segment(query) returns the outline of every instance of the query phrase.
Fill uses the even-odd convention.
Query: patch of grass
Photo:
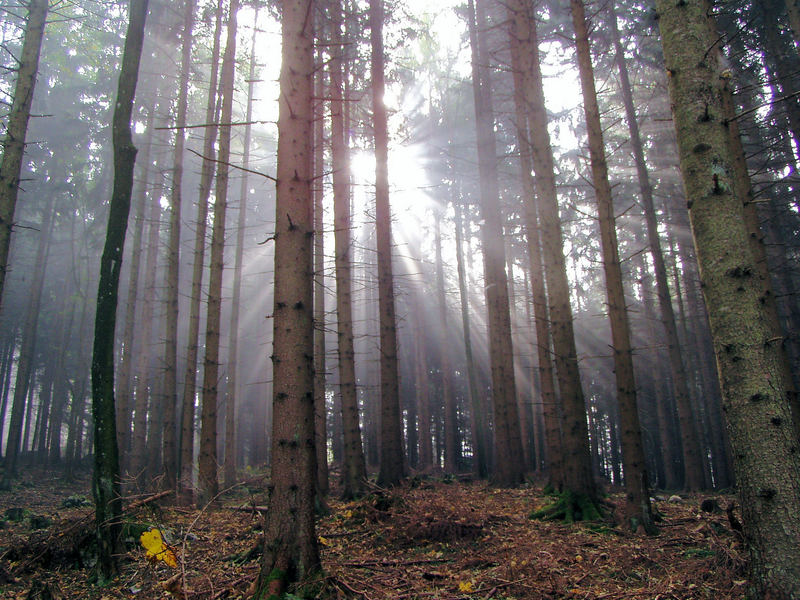
[[[708,549],[702,548],[688,548],[683,552],[683,556],[690,558],[709,558],[714,556],[717,554],[713,551]]]

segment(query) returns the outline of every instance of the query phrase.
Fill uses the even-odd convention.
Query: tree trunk
[[[469,314],[469,302],[464,261],[462,222],[460,199],[456,197],[453,201],[457,267],[459,283],[459,293],[461,310],[469,394],[470,398],[473,459],[475,463],[474,469],[478,476],[483,479],[489,476],[489,463],[487,454],[485,408],[478,388],[476,367],[473,356],[471,334],[471,322]]]
[[[389,196],[388,165],[388,118],[383,99],[385,86],[383,32],[384,11],[383,0],[369,0],[369,12],[371,47],[371,79],[376,168],[376,226],[379,300],[381,428],[379,485],[390,486],[398,484],[404,476],[404,461],[402,431],[402,418],[400,409],[397,338],[392,260],[391,215]]]
[[[352,498],[361,494],[365,490],[366,470],[360,431],[356,385],[352,314],[352,282],[351,278],[352,254],[349,181],[350,177],[350,165],[344,123],[344,103],[342,95],[342,65],[345,41],[341,35],[342,15],[341,4],[339,0],[331,5],[332,55],[330,61],[331,131],[333,185],[337,322],[337,342],[339,365],[339,381],[343,426],[344,448],[344,463],[342,471],[344,498]]]
[[[496,148],[488,66],[488,54],[483,47],[485,43],[478,34],[473,4],[470,0],[469,22],[472,51],[472,69],[480,178],[481,214],[483,221],[481,233],[490,358],[492,377],[492,393],[495,434],[495,468],[490,480],[496,485],[508,487],[519,485],[525,477],[519,426],[517,414],[507,279],[505,269],[505,254],[502,221],[499,198]],[[478,2],[478,20],[483,28],[482,5]]]
[[[689,490],[696,490],[702,488],[703,474],[700,447],[694,422],[691,417],[691,399],[688,386],[688,379],[678,339],[677,329],[658,230],[658,225],[642,142],[632,96],[632,91],[617,23],[616,11],[612,0],[610,7],[610,19],[612,26],[615,51],[615,60],[620,78],[620,86],[636,167],[640,193],[644,210],[650,252],[654,267],[657,293],[662,322],[666,332],[666,341],[674,395],[678,410],[683,452],[685,475],[684,486]]]
[[[655,532],[650,503],[650,494],[639,421],[629,324],[618,247],[613,202],[604,147],[600,114],[595,86],[588,31],[583,0],[571,0],[571,11],[576,34],[576,45],[590,153],[592,179],[598,210],[602,257],[606,286],[608,309],[612,338],[612,347],[620,421],[626,497],[625,516],[632,531],[642,528],[649,533]]]
[[[203,375],[200,450],[198,461],[199,473],[199,485],[197,503],[199,507],[215,500],[218,493],[217,458],[217,426],[220,330],[225,227],[228,185],[228,165],[230,157],[231,126],[232,116],[237,24],[237,15],[240,0],[230,0],[229,17],[227,28],[227,37],[220,78],[221,98],[220,126],[211,247],[205,353]]]
[[[131,400],[133,388],[133,376],[136,310],[137,304],[137,294],[139,286],[141,257],[143,253],[143,235],[145,227],[145,210],[147,202],[147,187],[150,177],[150,158],[152,145],[153,123],[155,111],[151,109],[148,113],[145,129],[145,141],[140,163],[142,164],[138,191],[134,200],[136,207],[134,220],[135,226],[132,245],[129,280],[122,338],[122,347],[120,351],[119,374],[117,378],[116,411],[116,425],[120,458],[121,472],[126,472],[129,468],[132,431],[131,419],[133,407]]]
[[[547,450],[549,484],[558,491],[563,487],[562,446],[560,422],[550,346],[550,331],[540,241],[540,233],[532,160],[531,133],[526,112],[525,81],[525,69],[530,69],[533,49],[531,45],[535,38],[535,23],[524,4],[519,0],[512,0],[507,6],[510,22],[509,32],[514,83],[514,96],[517,138],[520,150],[520,170],[522,183],[523,203],[528,252],[532,298],[536,335],[536,345]]]
[[[203,273],[208,212],[208,202],[215,169],[215,146],[218,128],[214,125],[204,129],[203,157],[198,198],[190,304],[186,367],[184,374],[181,426],[179,500],[183,502],[191,502],[193,481],[196,386]],[[211,60],[210,79],[205,116],[205,123],[215,123],[218,106],[217,99],[218,72],[222,27],[223,0],[218,0],[215,19],[215,29]]]
[[[188,85],[196,0],[185,0],[176,119],[176,137],[173,151],[174,163],[171,186],[167,255],[166,286],[166,301],[164,375],[162,395],[163,427],[163,469],[164,477],[162,485],[165,489],[175,489],[177,480],[176,427],[177,379],[177,356],[179,285],[180,240],[183,165],[183,158],[186,134],[185,129],[188,101]]]
[[[322,496],[327,495],[329,490],[328,447],[326,398],[327,394],[326,353],[325,289],[324,222],[323,208],[324,192],[324,103],[322,99],[325,93],[324,70],[322,66],[324,60],[322,48],[319,48],[315,58],[315,99],[314,128],[314,184],[313,188],[314,202],[314,352],[315,361],[314,370],[315,439],[317,455],[317,489]]]
[[[224,488],[229,489],[236,484],[236,424],[235,420],[237,404],[241,402],[240,396],[241,388],[238,375],[239,347],[239,317],[241,298],[242,268],[246,221],[248,189],[248,172],[243,170],[240,188],[239,209],[236,237],[231,308],[228,371],[228,384],[226,392],[224,471]],[[245,116],[245,126],[242,162],[244,169],[248,169],[250,164],[251,128],[255,70],[255,45],[258,17],[257,7],[253,23],[253,34],[251,39],[250,60],[248,79],[248,92]]]
[[[681,165],[690,211],[690,215],[723,394],[723,406],[733,447],[734,465],[743,514],[744,530],[751,556],[751,596],[755,598],[800,598],[800,523],[795,516],[800,513],[798,434],[793,423],[787,391],[791,389],[777,351],[781,341],[773,339],[763,304],[763,289],[748,238],[743,211],[744,198],[739,197],[733,177],[735,170],[722,98],[727,81],[725,68],[709,22],[709,6],[704,0],[687,1],[676,4],[667,0],[658,0],[657,4],[675,125],[677,130]]]
[[[97,579],[103,584],[117,574],[116,556],[122,552],[121,527],[121,500],[119,494],[119,470],[114,398],[114,341],[119,277],[130,205],[136,149],[133,144],[130,125],[143,41],[148,0],[130,0],[129,18],[112,126],[114,155],[114,187],[111,199],[105,245],[101,260],[100,277],[98,287],[92,366],[92,408],[94,428],[94,469],[92,485],[96,516],[96,533],[98,546]]]
[[[12,103],[6,126],[6,135],[2,143],[3,155],[0,164],[0,305],[2,302],[5,276],[8,266],[8,258],[16,204],[17,199],[28,124],[33,97],[45,25],[49,4],[49,0],[30,0],[22,50],[18,61],[17,76]]]
[[[785,0],[786,6],[788,12],[790,25],[794,39],[796,45],[800,44],[800,0]]]
[[[313,113],[312,102],[314,70],[312,0],[285,0],[283,4],[282,25],[283,46],[280,85],[275,247],[275,288],[273,365],[274,371],[272,469],[272,486],[270,490],[270,509],[265,526],[263,562],[256,586],[255,599],[282,597],[288,583],[302,579],[321,568],[314,519],[316,460],[314,436],[313,309],[313,196],[311,188],[312,168]]]

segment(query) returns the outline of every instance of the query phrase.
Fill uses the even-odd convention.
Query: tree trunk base
[[[555,495],[556,499],[553,503],[531,513],[529,518],[544,520],[559,520],[569,523],[577,521],[596,521],[602,519],[603,509],[598,501],[585,494],[566,491]]]

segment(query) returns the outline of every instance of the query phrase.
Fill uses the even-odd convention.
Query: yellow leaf
[[[353,511],[351,510],[347,510],[344,515],[348,519],[353,517]]]
[[[466,581],[464,582],[459,582],[458,586],[459,588],[459,592],[466,593],[470,593],[474,591],[474,587],[472,582],[470,581]]]
[[[318,539],[320,544],[324,546],[329,547],[331,546],[331,544],[325,537],[321,536],[319,536]]]
[[[153,562],[162,561],[169,566],[173,568],[177,568],[177,561],[174,552],[164,543],[160,532],[156,527],[150,530],[141,534],[140,541],[146,552],[146,558]]]

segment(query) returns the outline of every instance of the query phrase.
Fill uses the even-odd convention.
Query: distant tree
[[[469,15],[474,97],[480,178],[481,214],[481,244],[483,256],[490,358],[492,378],[492,397],[495,431],[495,468],[491,476],[493,483],[500,486],[514,486],[523,482],[524,464],[517,411],[510,318],[502,217],[499,200],[496,142],[488,65],[489,55],[485,45],[483,26],[484,0],[477,0],[477,24],[472,0],[469,1]]]
[[[129,22],[126,35],[112,126],[114,154],[114,186],[110,204],[106,239],[102,257],[98,288],[94,343],[92,362],[92,409],[94,429],[94,467],[92,485],[95,507],[98,554],[96,573],[98,582],[102,583],[114,577],[117,572],[116,557],[123,552],[121,544],[121,499],[119,493],[119,468],[115,416],[114,385],[114,347],[118,286],[133,184],[134,163],[137,151],[132,141],[131,118],[143,43],[148,0],[131,0],[129,7]]]
[[[359,495],[365,490],[366,470],[360,430],[355,371],[355,355],[353,338],[352,273],[353,250],[351,226],[349,181],[350,177],[350,161],[344,120],[345,114],[342,74],[345,41],[342,37],[342,16],[341,0],[335,0],[331,5],[331,32],[332,54],[329,62],[330,74],[331,151],[333,178],[334,229],[336,286],[337,340],[344,449],[342,474],[344,498],[351,498]]]
[[[205,122],[212,125],[205,128],[202,151],[203,158],[202,162],[195,223],[196,227],[194,247],[189,314],[189,324],[182,404],[180,455],[179,499],[183,502],[190,502],[192,494],[192,482],[194,463],[195,406],[197,391],[197,367],[199,348],[200,315],[202,296],[202,285],[204,266],[209,198],[215,170],[215,148],[218,129],[215,123],[218,107],[217,92],[222,26],[223,0],[218,0],[215,10],[214,38],[212,46],[210,74],[205,115]]]
[[[12,103],[6,128],[6,135],[2,142],[3,154],[0,160],[0,306],[2,301],[5,279],[8,266],[8,257],[23,158],[31,105],[33,98],[46,19],[50,0],[29,0],[23,46],[18,62],[17,75]]]
[[[185,129],[188,104],[188,91],[196,0],[184,0],[184,8],[181,47],[181,56],[178,89],[175,144],[173,150],[173,165],[170,197],[166,281],[166,311],[164,341],[164,374],[161,412],[164,414],[163,461],[164,478],[163,485],[166,489],[175,489],[177,481],[177,463],[176,418],[178,357],[177,352],[178,331],[179,273],[183,163],[186,134]]]
[[[738,492],[741,499],[745,537],[750,552],[751,586],[749,592],[752,598],[800,598],[800,519],[800,488],[797,484],[800,467],[799,441],[787,393],[792,387],[780,362],[782,339],[774,339],[768,318],[764,313],[764,289],[757,272],[743,211],[743,202],[733,178],[735,170],[722,96],[731,72],[720,53],[717,37],[709,20],[709,3],[705,0],[678,2],[658,0],[657,6],[674,119],[677,132],[681,166],[697,253],[723,395],[723,408],[730,434]]]
[[[278,127],[278,152],[275,245],[275,280],[273,366],[274,371],[272,460],[271,467],[270,508],[264,529],[263,559],[254,594],[255,599],[280,598],[285,593],[287,584],[301,579],[321,568],[314,517],[316,462],[314,437],[313,308],[313,195],[311,186],[313,151],[313,109],[312,102],[314,71],[313,42],[313,12],[315,5],[311,0],[284,0],[282,14],[282,57]]]
[[[224,244],[228,186],[228,165],[230,157],[231,129],[234,85],[238,0],[230,0],[226,44],[223,56],[220,80],[221,97],[220,128],[211,247],[205,353],[203,375],[200,450],[198,461],[199,474],[198,507],[214,500],[218,492],[217,455],[217,417],[218,401],[220,329],[222,290],[222,279],[224,264]]]

